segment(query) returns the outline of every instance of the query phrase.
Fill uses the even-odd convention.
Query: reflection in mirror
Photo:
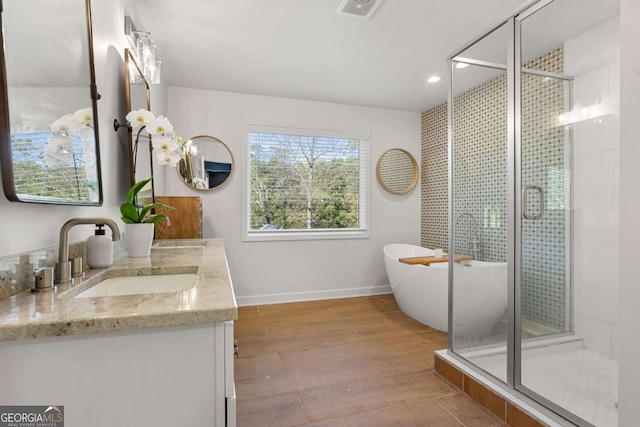
[[[233,165],[233,156],[226,144],[217,138],[205,135],[192,137],[185,145],[185,158],[180,161],[177,170],[180,177],[184,183],[195,189],[204,190],[216,188],[225,182],[231,174]]]
[[[125,91],[127,111],[139,110],[141,109],[150,110],[150,92],[149,85],[143,74],[141,69],[135,60],[133,53],[126,49],[125,52]],[[143,134],[129,127],[128,133],[130,160],[130,185],[153,176],[152,148],[148,134]],[[152,203],[154,199],[153,179],[138,193],[138,202],[145,204]]]
[[[3,31],[0,36],[4,49],[0,54],[0,72],[6,76],[6,81],[0,78],[0,155],[4,193],[10,201],[81,205],[101,205],[102,191],[96,111],[97,94],[93,64],[90,0],[4,0],[0,17]]]
[[[382,187],[387,191],[391,193],[398,194],[408,193],[416,186],[418,178],[418,166],[414,157],[407,151],[399,148],[395,148],[387,151],[381,156],[378,162],[376,171],[378,180]]]

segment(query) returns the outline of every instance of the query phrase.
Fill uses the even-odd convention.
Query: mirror
[[[102,205],[102,190],[97,122],[97,93],[93,63],[90,0],[3,0],[0,21],[3,30],[0,36],[4,48],[0,53],[0,161],[5,196],[11,201],[21,202],[78,205]]]
[[[223,184],[231,174],[233,165],[233,157],[231,152],[225,143],[213,136],[201,135],[193,137],[186,142],[184,159],[180,160],[177,169],[178,174],[184,183],[195,189],[202,190],[207,190],[215,188]]]
[[[125,51],[125,89],[126,105],[127,111],[137,110],[142,109],[151,110],[150,99],[150,90],[148,82],[144,76],[143,71],[137,63],[133,53],[127,49]],[[153,176],[152,148],[150,138],[146,132],[142,132],[138,135],[138,129],[128,128],[128,136],[130,159],[130,185]],[[155,197],[152,179],[138,194],[138,202],[145,204],[152,203]]]
[[[410,191],[416,186],[418,179],[418,166],[416,160],[410,153],[405,150],[397,148],[393,148],[385,152],[380,158],[377,164],[376,172],[378,181],[383,188],[387,191],[394,194],[404,194]]]

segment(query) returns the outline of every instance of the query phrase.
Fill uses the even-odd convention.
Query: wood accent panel
[[[165,210],[160,208],[156,209],[156,213],[162,213],[168,216],[170,223],[164,221],[160,221],[155,224],[155,239],[179,239],[202,238],[202,206],[200,197],[194,196],[155,196],[156,202],[171,206],[178,210]]]

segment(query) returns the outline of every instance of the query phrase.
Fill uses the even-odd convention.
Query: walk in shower
[[[449,131],[449,253],[464,253],[476,259],[500,264],[490,280],[503,287],[507,303],[504,315],[488,333],[470,335],[461,307],[468,306],[469,293],[456,286],[466,262],[449,264],[449,353],[468,367],[564,419],[581,426],[617,426],[617,378],[616,341],[618,294],[618,211],[619,9],[618,0],[544,0],[528,2],[508,19],[450,56]]]

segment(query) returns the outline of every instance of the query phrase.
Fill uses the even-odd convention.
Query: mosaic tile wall
[[[564,203],[564,135],[561,127],[556,125],[555,119],[562,110],[564,102],[562,82],[534,76],[526,76],[523,81],[523,118],[522,127],[523,159],[527,160],[523,172],[523,182],[540,185],[547,189],[547,208],[544,221],[525,221],[523,232],[523,271],[522,306],[524,318],[560,330],[565,329],[565,226]],[[506,261],[507,252],[507,97],[506,75],[502,74],[458,95],[454,105],[455,139],[455,184],[454,217],[466,211],[475,217],[481,240],[479,259],[489,261]],[[422,114],[422,219],[421,244],[427,247],[446,247],[448,211],[447,202],[447,107],[443,104]],[[563,49],[557,48],[538,58],[528,65],[539,70],[562,73]],[[468,242],[468,216],[459,220],[454,243],[457,252],[470,254]],[[531,198],[529,211],[535,212],[537,207]]]
[[[446,102],[426,112],[421,115],[421,186],[422,190],[421,207],[421,245],[430,248],[448,248],[448,187],[447,108]]]

